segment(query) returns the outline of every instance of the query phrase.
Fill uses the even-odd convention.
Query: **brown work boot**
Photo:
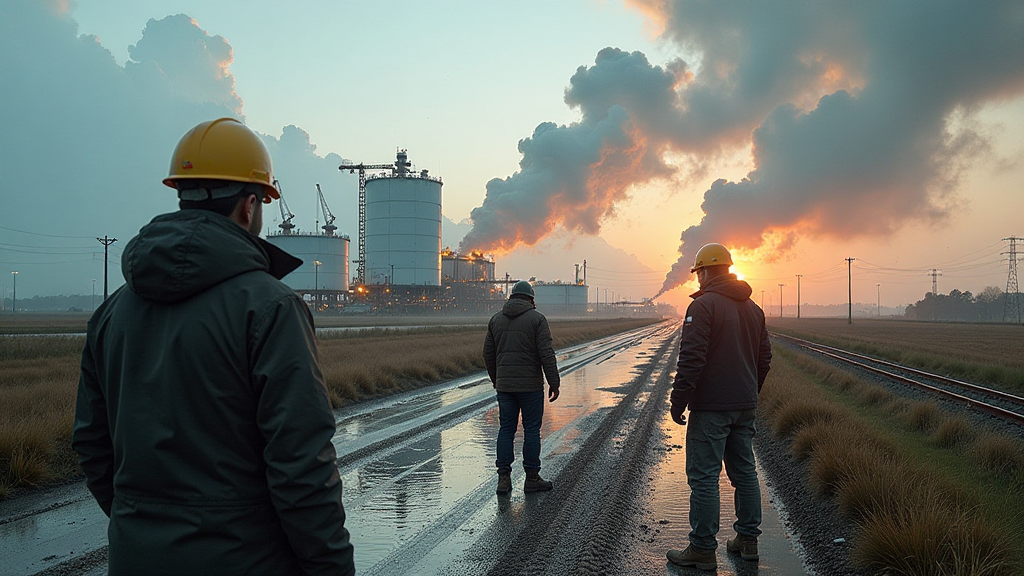
[[[759,560],[757,536],[743,535],[739,534],[727,541],[727,551],[734,553],[739,553],[743,560],[755,561]]]
[[[527,471],[526,478],[524,484],[524,492],[528,493],[533,492],[549,491],[553,489],[553,483],[542,479],[539,475],[539,471]]]
[[[697,548],[691,544],[684,550],[669,550],[666,555],[668,560],[675,565],[687,567],[694,567],[701,570],[709,571],[716,570],[717,564],[716,553],[714,549],[705,549]]]
[[[498,476],[498,482],[496,490],[496,494],[507,494],[511,492],[512,488],[511,478],[510,473],[503,473],[499,472]]]

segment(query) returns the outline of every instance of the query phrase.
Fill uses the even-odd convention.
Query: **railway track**
[[[834,347],[774,332],[770,334],[773,339],[787,342],[801,349],[809,351],[857,368],[927,392],[1019,425],[1024,425],[1024,398],[998,390],[928,372]]]

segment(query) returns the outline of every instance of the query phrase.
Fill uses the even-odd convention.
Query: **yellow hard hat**
[[[168,177],[162,181],[166,185],[175,189],[177,181],[191,179],[215,179],[263,185],[266,192],[263,201],[267,204],[281,196],[273,184],[273,170],[270,155],[266,147],[258,136],[235,118],[221,118],[198,124],[183,136],[177,145],[172,156]]]
[[[696,253],[693,267],[690,270],[691,273],[699,269],[710,266],[725,265],[733,265],[730,253],[723,245],[716,243],[710,243],[701,247]]]

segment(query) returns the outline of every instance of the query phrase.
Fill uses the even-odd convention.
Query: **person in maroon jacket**
[[[723,461],[730,481],[735,488],[736,536],[727,541],[727,551],[740,554],[744,560],[758,561],[757,537],[760,533],[761,503],[759,484],[752,446],[758,395],[768,373],[772,354],[763,311],[750,299],[752,288],[729,271],[732,261],[729,251],[720,244],[711,243],[698,250],[693,268],[700,286],[686,312],[675,379],[671,399],[671,417],[678,425],[687,425],[685,410],[690,408],[690,419],[686,437],[686,474],[691,491],[689,514],[691,529],[686,550],[669,550],[666,557],[674,564],[708,570],[717,569],[716,552],[720,513],[719,477]]]

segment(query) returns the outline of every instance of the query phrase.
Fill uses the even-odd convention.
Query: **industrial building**
[[[281,231],[269,234],[266,240],[303,260],[302,266],[282,279],[317,312],[340,314],[416,314],[429,313],[483,315],[495,313],[506,299],[510,285],[518,280],[505,275],[497,279],[494,259],[478,251],[465,254],[441,247],[442,179],[414,169],[405,149],[398,149],[394,163],[345,163],[338,170],[359,174],[359,233],[356,259],[350,257],[350,237],[338,233],[335,218],[318,183],[318,231],[298,232],[279,182],[274,181],[280,193]],[[589,305],[585,262],[576,269],[576,280],[572,283],[538,281],[533,278],[537,306],[547,315],[575,317],[612,315],[617,311],[646,312],[650,306],[632,306],[628,303]],[[324,224],[319,226],[321,213]]]
[[[439,286],[441,279],[441,179],[430,176],[426,170],[417,173],[408,171],[409,163],[405,149],[398,152],[394,170],[366,177],[364,186],[365,210],[365,276],[362,281],[369,284],[386,284],[412,286]]]
[[[545,314],[571,316],[583,316],[587,314],[588,306],[588,287],[579,282],[575,284],[556,282],[551,283],[535,282],[533,286],[535,293],[535,303]]]
[[[288,206],[279,182],[275,180],[280,196],[279,205],[283,221],[278,225],[280,232],[268,234],[267,241],[302,260],[302,266],[281,280],[302,296],[304,300],[317,310],[342,306],[349,301],[349,236],[336,234],[335,218],[318,183],[317,190],[325,221],[320,233],[301,233],[294,230],[295,226],[292,222],[294,215]]]

